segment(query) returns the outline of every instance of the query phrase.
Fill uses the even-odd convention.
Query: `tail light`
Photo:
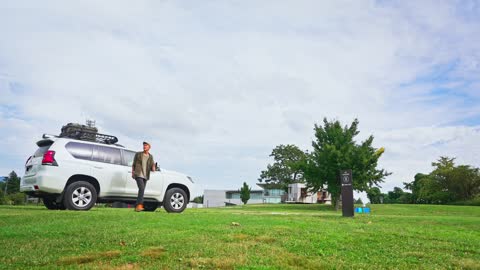
[[[42,161],[42,165],[52,165],[57,166],[57,163],[54,157],[55,153],[55,151],[50,151],[50,150],[44,153]]]

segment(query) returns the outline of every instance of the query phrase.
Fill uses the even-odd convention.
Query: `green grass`
[[[296,269],[480,269],[480,207],[459,206],[403,205],[373,205],[371,215],[358,215],[354,218],[344,218],[328,206],[320,205],[248,205],[244,207],[197,209],[187,209],[183,214],[168,214],[164,211],[135,213],[130,209],[96,208],[86,212],[62,211],[50,211],[42,207],[0,206],[0,269],[78,269]],[[238,222],[240,226],[234,226],[231,222]]]

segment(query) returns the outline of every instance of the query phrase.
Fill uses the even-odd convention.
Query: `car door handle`
[[[99,169],[103,169],[103,167],[95,166],[94,167],[94,168]]]
[[[132,171],[128,171],[128,173],[132,173]]]

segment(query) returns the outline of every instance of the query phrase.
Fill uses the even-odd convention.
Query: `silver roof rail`
[[[54,138],[58,138],[58,136],[50,134],[43,134],[42,138],[45,139]]]

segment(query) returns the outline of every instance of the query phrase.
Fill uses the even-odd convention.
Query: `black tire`
[[[83,181],[79,181],[70,184],[66,189],[64,195],[64,204],[68,210],[81,210],[86,211],[91,209],[95,205],[97,198],[97,192],[94,186],[88,182]]]
[[[188,203],[188,199],[186,193],[183,189],[179,188],[172,188],[168,190],[167,189],[163,203],[163,205],[166,211],[170,213],[179,213],[183,212],[186,207]]]
[[[158,203],[156,202],[145,202],[144,205],[144,211],[148,211],[151,212],[155,211],[158,207]]]
[[[64,202],[57,202],[57,198],[53,197],[43,197],[42,200],[46,208],[50,210],[64,210],[66,209],[63,203]]]

